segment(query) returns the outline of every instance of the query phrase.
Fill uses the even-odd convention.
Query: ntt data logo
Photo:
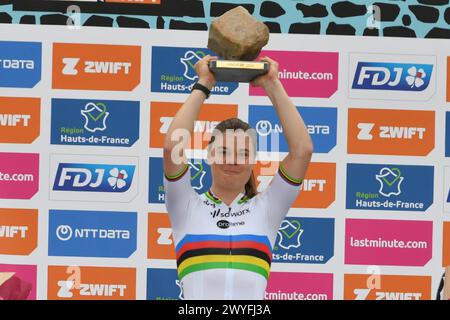
[[[84,100],[66,99],[52,99],[52,117],[51,144],[74,145],[101,146],[130,147],[139,139],[139,102],[135,101]]]
[[[128,158],[124,157],[122,162],[120,162],[120,157],[112,157],[114,163],[104,163],[111,160],[105,157],[105,162],[96,162],[103,157],[87,156],[83,156],[86,160],[95,159],[96,163],[81,162],[77,163],[73,162],[73,156],[55,156],[51,157],[52,168],[55,170],[51,172],[53,184],[51,186],[51,195],[55,200],[67,198],[71,200],[70,195],[78,199],[83,199],[95,201],[101,201],[104,199],[112,199],[119,201],[126,199],[130,199],[137,194],[137,159],[130,157]],[[71,162],[61,161],[57,159],[68,159],[72,158]]]
[[[378,210],[401,211],[425,211],[429,208],[433,201],[434,166],[413,166],[386,164],[387,165],[365,164],[347,164],[347,186],[346,209]]]
[[[297,109],[304,120],[313,143],[315,153],[327,153],[331,151],[336,144],[337,128],[337,108],[307,107],[299,107]],[[272,106],[261,106],[251,105],[249,108],[249,123],[256,131],[258,135],[258,151],[277,152],[288,152],[288,147],[281,124],[275,110]]]
[[[354,76],[348,80],[351,81],[350,96],[356,98],[363,98],[364,94],[368,98],[380,99],[411,100],[427,100],[434,94],[435,88],[435,73],[436,57],[432,56],[415,56],[385,55],[363,54],[350,54],[350,73]],[[383,92],[382,96],[378,92]]]
[[[95,257],[128,258],[136,251],[136,237],[137,217],[136,212],[110,212],[50,210],[49,217],[49,256],[72,256]]]
[[[273,262],[303,263],[324,264],[334,256],[334,219],[310,218],[286,218],[281,224],[278,233],[273,251]]]
[[[0,41],[0,87],[33,88],[41,79],[42,44],[35,42],[18,42]]]
[[[151,91],[156,92],[190,93],[193,85],[198,79],[197,75],[194,68],[195,64],[204,57],[209,54],[216,55],[209,50],[201,48],[164,47],[163,47],[152,46],[152,68]],[[230,95],[237,89],[238,83],[218,82],[213,88],[211,93],[222,95]]]

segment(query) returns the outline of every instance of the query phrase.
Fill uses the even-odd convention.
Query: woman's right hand
[[[210,90],[212,89],[216,82],[216,80],[214,74],[210,71],[209,66],[209,62],[218,59],[217,57],[209,55],[206,55],[206,56],[197,62],[194,67],[196,72],[198,76],[198,82],[206,87]]]

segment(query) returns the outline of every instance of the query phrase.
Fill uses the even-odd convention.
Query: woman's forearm
[[[186,135],[190,135],[191,137],[194,127],[196,119],[197,120],[201,107],[204,102],[206,97],[204,93],[198,90],[194,90],[189,96],[185,102],[176,114],[171,123],[165,138],[164,149],[171,150],[178,143],[180,143],[178,138],[175,138],[180,135],[173,135],[174,131],[179,129],[184,130]],[[183,141],[185,148],[188,141]]]
[[[290,155],[293,156],[303,157],[312,153],[313,145],[309,134],[305,124],[297,109],[286,92],[281,82],[277,79],[266,84],[264,88],[273,105],[274,106],[282,125],[284,135],[287,141]]]

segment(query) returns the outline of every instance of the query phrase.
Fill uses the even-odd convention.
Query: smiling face
[[[225,133],[219,132],[214,133],[214,140],[210,145],[208,149],[208,159],[211,169],[213,180],[216,185],[223,189],[244,191],[245,185],[249,180],[251,175],[255,160],[255,147],[253,137],[247,132],[240,129],[236,130],[231,129],[227,129]]]

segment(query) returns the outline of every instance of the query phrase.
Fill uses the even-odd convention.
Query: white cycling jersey
[[[265,191],[249,199],[242,193],[228,206],[209,191],[199,195],[191,186],[189,164],[179,175],[164,178],[165,201],[171,222],[175,244],[178,274],[185,299],[205,300],[209,299],[222,300],[226,299],[241,300],[263,300],[272,258],[272,251],[279,227],[299,192],[301,181],[292,179],[280,168]]]

